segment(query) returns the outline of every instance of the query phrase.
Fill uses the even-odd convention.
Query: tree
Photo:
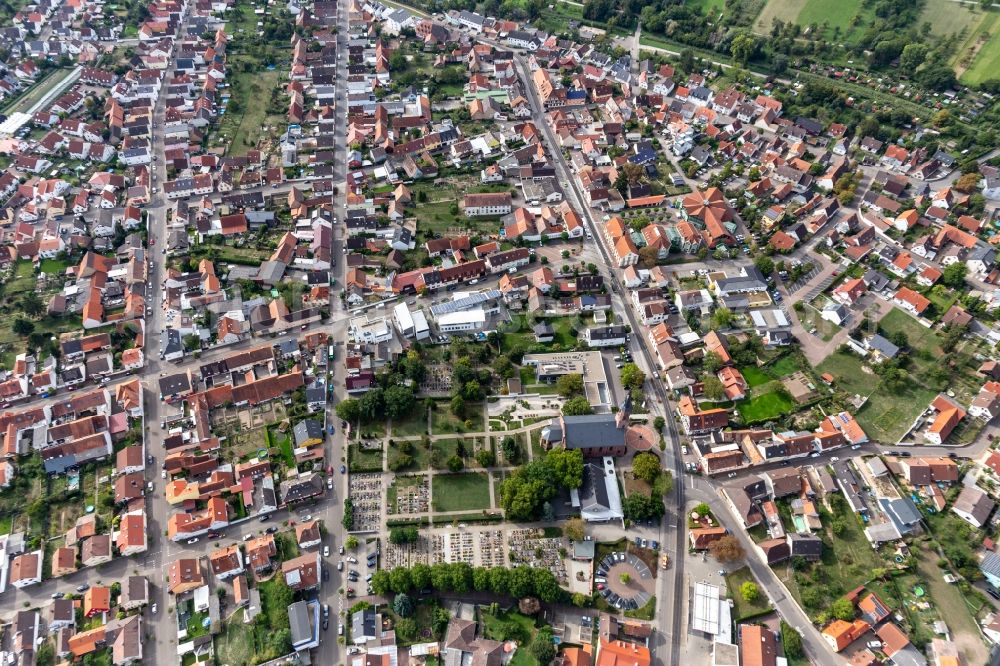
[[[416,398],[412,389],[407,386],[398,385],[387,388],[384,393],[385,401],[385,414],[391,419],[396,420],[405,416],[411,412],[416,402]]]
[[[645,381],[645,374],[640,370],[636,364],[632,363],[626,363],[621,369],[620,375],[622,384],[626,390],[640,389]]]
[[[568,400],[563,404],[562,411],[563,415],[571,416],[591,414],[593,410],[587,398],[583,396],[576,396]]]
[[[525,615],[537,615],[541,610],[541,605],[539,601],[536,597],[526,597],[518,600],[518,608],[519,612]]]
[[[583,380],[582,375],[577,373],[570,373],[559,377],[556,382],[556,389],[559,395],[567,398],[577,395],[582,395],[584,391]]]
[[[566,537],[573,541],[583,541],[585,536],[585,528],[583,520],[579,518],[570,518],[564,522],[563,529]]]
[[[351,498],[346,498],[343,503],[343,509],[344,513],[342,519],[342,525],[347,530],[353,529],[354,520],[353,513],[353,504]]]
[[[781,635],[784,652],[787,657],[799,659],[804,655],[801,636],[793,627],[782,620],[781,623]]]
[[[450,405],[450,412],[458,418],[464,418],[465,410],[465,400],[459,395],[457,395],[452,398]]]
[[[346,549],[351,550],[357,548],[359,544],[358,539],[354,536],[348,536],[345,540],[344,545]]]
[[[632,492],[622,503],[623,512],[626,519],[636,522],[657,519],[663,516],[665,512],[665,507],[662,499],[650,497],[638,492]]]
[[[845,621],[853,621],[855,613],[853,604],[847,599],[842,597],[834,601],[830,608],[831,614],[837,619]]]
[[[740,585],[740,593],[744,601],[748,603],[754,603],[760,596],[760,592],[756,583],[751,581],[746,581]]]
[[[900,55],[900,66],[904,73],[911,76],[916,73],[916,70],[923,64],[926,59],[928,51],[928,47],[922,43],[916,42],[905,45]]]
[[[759,255],[754,261],[755,267],[766,277],[771,276],[774,272],[774,261],[769,257],[765,255]]]
[[[22,337],[28,337],[34,330],[35,326],[30,320],[19,317],[15,319],[12,328],[14,333]]]
[[[45,305],[37,293],[33,291],[24,294],[21,299],[20,304],[21,310],[31,317],[37,317],[45,311]]]
[[[723,384],[715,375],[708,375],[703,380],[703,393],[709,400],[717,402],[723,400],[726,396]]]
[[[635,477],[652,484],[662,472],[662,466],[659,457],[650,452],[643,452],[635,455],[633,459],[632,470]]]
[[[417,528],[413,526],[407,526],[405,527],[394,527],[390,529],[389,539],[391,543],[396,544],[414,543],[418,540],[419,534]]]
[[[449,470],[454,473],[460,472],[464,467],[464,462],[459,456],[455,455],[448,458],[447,465]]]
[[[493,467],[496,463],[496,459],[492,448],[484,448],[477,452],[475,457],[477,462],[481,467],[486,468]]]
[[[721,357],[717,352],[709,351],[704,354],[702,364],[705,371],[713,374],[723,367],[724,363]]]
[[[551,629],[546,627],[540,630],[532,641],[528,651],[535,657],[541,666],[548,666],[554,659],[556,655],[556,650],[552,640],[552,636]]]
[[[582,451],[578,449],[564,449],[560,448],[550,451],[543,460],[544,465],[550,469],[554,482],[561,486],[572,489],[581,487],[583,478],[583,458]]]
[[[958,178],[953,187],[957,190],[964,193],[973,193],[978,187],[982,176],[977,172],[972,172],[964,174]]]
[[[347,398],[339,403],[336,408],[338,418],[349,423],[355,423],[359,421],[361,413],[360,403],[357,399],[351,398]]]
[[[521,451],[514,437],[510,436],[506,436],[501,442],[501,449],[503,452],[505,458],[508,462],[515,464],[519,461]]]
[[[662,416],[658,416],[654,418],[654,427],[656,431],[662,433],[663,429],[665,428],[666,422],[665,418]]]
[[[742,561],[745,557],[745,552],[736,537],[727,534],[709,545],[709,550],[713,557],[720,562],[735,562]]]
[[[734,36],[730,45],[730,52],[734,59],[742,65],[745,66],[754,55],[758,48],[757,38],[747,31],[744,30],[739,32]]]
[[[393,611],[401,617],[406,618],[413,614],[414,604],[408,595],[404,593],[398,593],[393,600]]]
[[[961,288],[964,284],[967,271],[967,267],[965,262],[955,262],[945,267],[942,272],[941,283],[955,289]]]

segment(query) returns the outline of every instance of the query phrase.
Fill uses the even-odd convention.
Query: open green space
[[[765,384],[775,379],[766,371],[754,366],[747,366],[739,369],[750,388]]]
[[[363,472],[378,472],[383,471],[382,450],[381,444],[377,449],[362,448],[360,444],[356,442],[352,442],[349,446],[348,451],[348,458],[350,471],[358,473]]]
[[[815,23],[821,28],[825,24],[831,29],[838,28],[846,32],[851,26],[852,19],[861,5],[861,0],[838,0],[834,3],[827,0],[807,0],[799,12],[795,20],[800,25],[807,27]]]
[[[483,414],[483,403],[466,402],[465,411],[461,420],[450,411],[450,401],[442,400],[437,402],[436,406],[431,415],[432,429],[432,434],[438,435],[471,432],[482,432],[486,427]]]
[[[851,353],[836,351],[821,362],[816,369],[818,373],[828,373],[834,376],[834,387],[853,395],[867,396],[867,401],[855,415],[859,423],[871,439],[887,443],[895,443],[903,436],[916,417],[926,408],[937,392],[920,386],[915,382],[910,382],[900,391],[893,392],[882,386],[879,377],[864,366],[859,358]]]
[[[685,5],[699,8],[704,12],[722,12],[725,8],[725,0],[689,0]]]
[[[729,598],[734,602],[734,620],[740,622],[769,613],[772,610],[768,602],[768,598],[748,567],[743,567],[726,575],[726,582]],[[754,601],[747,601],[741,592],[741,586],[748,582],[757,586],[758,596]]]
[[[387,457],[387,465],[391,471],[414,471],[428,469],[430,453],[421,441],[407,441],[403,442],[392,442],[389,446]],[[404,456],[408,456],[409,464],[405,464]]]
[[[1000,24],[1000,12],[993,10],[983,14],[982,19],[967,35],[956,50],[955,62],[962,82],[970,85],[974,85],[991,78],[996,78],[1000,65],[1000,38],[997,34],[997,28]]]
[[[276,140],[287,124],[285,113],[287,109],[282,92],[283,72],[277,69],[269,70],[238,72],[233,75],[226,92],[230,97],[226,111],[221,117],[217,139],[224,142],[230,155],[243,155],[250,149],[258,147],[263,140]]]
[[[42,260],[40,263],[40,272],[46,273],[48,275],[62,275],[67,267],[70,265],[68,261],[61,261],[56,259],[48,258]]]
[[[779,379],[783,378],[796,372],[803,369],[803,364],[799,357],[795,354],[786,354],[766,367],[766,371],[772,376]]]
[[[37,103],[56,88],[61,85],[66,78],[72,74],[73,69],[55,69],[13,99],[3,108],[3,112],[8,115],[17,112],[26,112],[32,106]]]
[[[490,502],[489,479],[487,474],[481,473],[462,473],[460,474],[437,475],[433,478],[432,499],[433,510],[443,512],[477,510],[485,510],[490,508]]]
[[[279,431],[275,428],[267,428],[266,433],[266,441],[269,449],[276,447],[279,449],[282,458],[288,467],[294,469],[296,466],[291,433],[284,433]]]
[[[393,437],[400,437],[419,436],[425,434],[427,430],[427,411],[421,405],[412,410],[407,416],[400,420],[391,422],[391,433]]]
[[[757,20],[754,24],[754,30],[760,34],[769,34],[775,18],[786,23],[795,23],[798,17],[810,0],[769,0],[758,16]]]
[[[964,663],[970,664],[979,663],[988,663],[990,654],[980,638],[980,631],[975,615],[981,607],[977,595],[964,594],[958,585],[946,583],[941,575],[941,570],[937,565],[936,556],[927,549],[922,548],[918,561],[918,568],[927,584],[931,598],[936,606],[940,617],[945,618],[953,638],[959,649]]]
[[[754,423],[776,418],[792,411],[795,406],[794,400],[783,391],[774,390],[778,387],[777,383],[774,389],[753,396],[740,401],[737,405],[737,409],[744,423]]]

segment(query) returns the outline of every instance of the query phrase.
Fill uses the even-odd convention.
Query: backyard
[[[490,496],[490,487],[488,475],[483,473],[463,473],[459,474],[435,475],[433,479],[433,490],[432,503],[434,511],[443,512],[486,510],[491,507]]]
[[[500,613],[496,615],[492,615],[480,607],[480,618],[483,628],[483,634],[487,638],[499,641],[515,640],[519,647],[507,666],[539,666],[538,661],[527,648],[531,641],[538,632],[535,622],[532,618],[515,612]]]
[[[825,533],[823,553],[820,562],[806,563],[797,570],[792,562],[775,568],[775,573],[779,576],[793,596],[811,617],[825,609],[837,598],[871,579],[875,570],[886,567],[888,563],[878,551],[873,550],[864,534],[861,521],[848,507],[845,500],[838,495],[832,495],[833,514],[822,505],[818,506]]]

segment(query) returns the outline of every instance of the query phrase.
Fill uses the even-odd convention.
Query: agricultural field
[[[974,85],[986,80],[1000,76],[1000,36],[996,33],[1000,25],[1000,12],[996,10],[979,14],[980,19],[978,23],[970,27],[965,37],[956,48],[954,60],[956,71],[963,83]]]

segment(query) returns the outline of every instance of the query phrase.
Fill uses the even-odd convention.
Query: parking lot
[[[635,610],[645,605],[654,594],[654,577],[648,566],[638,557],[630,553],[616,552],[608,555],[598,564],[595,577],[599,592],[611,606],[624,610]]]

